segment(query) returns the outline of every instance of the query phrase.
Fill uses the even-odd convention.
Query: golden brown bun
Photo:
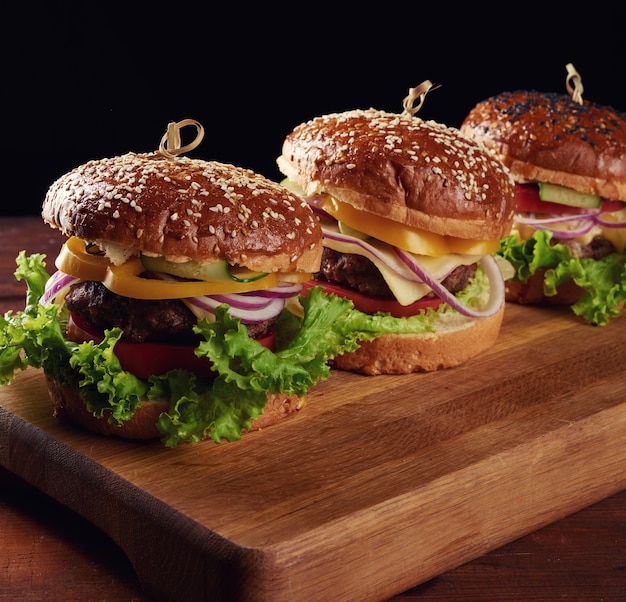
[[[195,260],[202,263],[223,260],[258,271],[314,271],[318,269],[322,250],[320,226],[306,202],[279,185],[251,171],[226,164],[182,157],[169,159],[158,153],[140,154],[129,153],[122,156],[91,161],[71,171],[52,184],[44,200],[42,214],[44,221],[67,235],[98,243],[114,256],[114,243],[135,253],[139,251],[149,255],[163,256],[172,261]]]
[[[508,167],[516,181],[539,181],[557,184],[582,192],[599,195],[607,199],[620,200],[626,199],[626,114],[611,108],[586,101],[581,105],[565,95],[527,91],[503,92],[480,102],[468,113],[460,128],[462,132],[484,144]]]
[[[566,281],[558,287],[555,295],[551,296],[545,296],[543,286],[545,270],[538,270],[524,283],[509,280],[505,282],[505,297],[506,301],[516,303],[522,305],[572,305],[585,295],[586,291],[580,287],[572,280]]]
[[[357,350],[334,358],[333,367],[369,375],[392,374],[407,374],[415,372],[428,372],[452,367],[462,364],[493,346],[499,334],[505,309],[504,303],[498,312],[489,317],[480,319],[463,317],[459,314],[449,314],[436,323],[436,332],[432,333],[383,335],[372,341],[362,342]]]
[[[514,186],[509,174],[488,152],[454,128],[418,118],[368,109],[321,116],[298,126],[283,141],[282,156],[276,160],[282,173],[305,190],[306,194],[328,193],[358,209],[437,234],[482,240],[502,238],[510,232],[514,208]]]
[[[60,420],[68,422],[100,435],[113,436],[130,440],[149,440],[162,438],[163,434],[158,430],[156,424],[160,414],[169,409],[169,401],[143,401],[136,411],[133,417],[121,426],[117,426],[108,422],[106,414],[103,418],[98,418],[88,411],[82,398],[76,389],[66,386],[60,386],[50,378],[46,377],[48,389],[54,408],[54,415]],[[290,396],[283,394],[268,394],[268,401],[263,413],[252,423],[250,431],[258,430],[274,424],[283,418],[301,409],[305,404],[305,397]]]

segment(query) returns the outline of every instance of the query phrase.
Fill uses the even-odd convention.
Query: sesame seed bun
[[[461,131],[485,146],[508,167],[516,183],[542,182],[563,186],[582,193],[599,196],[612,201],[626,201],[626,114],[613,108],[563,94],[523,90],[504,92],[479,102],[467,115],[460,126]],[[545,265],[522,282],[512,279],[506,283],[506,300],[520,304],[571,306],[587,294],[588,290],[570,280],[561,284],[551,296],[544,293],[544,277],[547,268],[557,267]],[[591,246],[595,241],[608,238],[615,246],[619,229],[600,227],[596,225],[590,233],[575,239],[570,246],[574,255],[592,257],[601,261],[604,256],[596,256]],[[535,230],[527,227],[517,229],[521,239],[528,240]],[[588,292],[598,300],[602,297],[596,292]],[[619,253],[623,252],[623,246],[613,250]],[[552,242],[564,242],[555,237]],[[526,212],[520,211],[520,215],[526,217]]]
[[[488,152],[454,128],[408,115],[393,114],[369,108],[322,116],[297,126],[284,140],[282,154],[277,160],[281,172],[304,189],[307,194],[326,192],[358,209],[437,234],[473,239],[497,239],[509,233],[513,211],[513,184],[508,173]]]
[[[509,168],[514,179],[519,182],[538,181],[561,185],[584,193],[597,195],[614,200],[626,200],[626,114],[607,106],[602,106],[585,100],[580,104],[567,95],[520,90],[513,92],[504,92],[480,102],[468,113],[460,128],[462,132],[484,144]]]
[[[318,268],[322,250],[320,226],[306,203],[283,187],[249,170],[226,164],[184,157],[168,158],[159,153],[129,154],[91,161],[71,171],[52,184],[44,200],[42,214],[44,221],[68,235],[97,243],[116,264],[140,252],[178,262],[192,259],[201,263],[221,260],[257,271],[275,272],[314,271]]]
[[[405,112],[401,115],[370,109],[350,111],[318,117],[296,127],[285,139],[278,165],[283,174],[308,194],[327,193],[359,210],[434,234],[474,240],[498,240],[510,232],[514,208],[514,184],[506,168],[478,143],[462,135],[459,130],[433,121],[424,121]],[[358,350],[334,357],[331,364],[336,368],[371,375],[425,372],[454,367],[467,361],[493,345],[500,330],[504,309],[503,293],[493,296],[501,301],[496,310],[484,316],[471,316],[453,312],[442,312],[435,320],[432,332],[392,333],[384,334],[371,341],[361,341]],[[491,283],[482,292],[485,304],[496,287]],[[343,262],[338,271],[347,269],[348,262]]]
[[[488,317],[478,319],[450,313],[438,318],[435,331],[428,333],[404,334],[385,334],[371,341],[361,342],[359,348],[355,351],[335,357],[332,362],[333,367],[369,375],[392,374],[407,374],[419,372],[428,372],[455,367],[464,363],[492,347],[495,343],[500,331],[505,309],[504,303],[496,313]]]
[[[146,154],[131,153],[89,162],[74,169],[54,182],[47,193],[42,208],[43,220],[69,237],[77,237],[96,244],[113,264],[121,264],[133,255],[161,256],[174,263],[192,260],[201,263],[223,261],[260,272],[309,273],[319,269],[322,250],[322,230],[308,203],[285,188],[249,170],[226,164],[155,152]],[[108,410],[99,418],[88,409],[78,384],[62,384],[47,376],[47,385],[57,417],[96,433],[126,439],[147,440],[163,437],[157,426],[160,414],[170,411],[170,399],[151,400],[143,398],[134,414],[120,426],[109,421]],[[249,430],[256,430],[275,423],[304,406],[305,396],[267,393],[267,403],[261,415],[254,420]],[[137,306],[132,300],[127,309],[119,310],[131,313]],[[100,310],[102,306],[100,299],[92,305]],[[150,363],[150,352],[146,351],[146,364]],[[139,342],[137,354],[143,353]]]

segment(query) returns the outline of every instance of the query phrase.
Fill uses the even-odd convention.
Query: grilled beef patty
[[[389,299],[395,298],[380,272],[370,260],[362,255],[352,254],[344,254],[325,247],[323,251],[320,271],[315,274],[315,279],[321,282],[326,281],[350,288],[368,296]],[[441,282],[450,292],[455,293],[465,288],[470,278],[474,277],[476,270],[476,264],[458,266]]]
[[[123,331],[123,340],[130,342],[159,342],[175,344],[196,344],[201,340],[200,336],[193,332],[193,327],[197,322],[197,318],[183,302],[177,299],[165,300],[141,300],[118,295],[108,290],[101,282],[83,281],[72,286],[64,299],[69,310],[80,318],[89,328],[99,331],[119,326]],[[259,338],[269,333],[275,320],[247,325],[249,336]]]

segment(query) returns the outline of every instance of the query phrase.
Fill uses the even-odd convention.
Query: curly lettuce
[[[301,298],[303,317],[286,310],[279,320],[277,350],[272,352],[247,335],[247,329],[229,315],[226,304],[216,309],[216,321],[200,320],[195,328],[204,338],[195,353],[210,358],[216,373],[215,379],[199,378],[186,370],[172,370],[166,374],[141,379],[123,370],[115,354],[115,345],[123,333],[117,328],[105,331],[102,342],[73,343],[65,338],[68,315],[65,306],[39,304],[48,279],[43,254],[27,256],[22,251],[17,258],[16,278],[27,283],[25,310],[14,313],[10,311],[0,318],[0,385],[10,384],[18,372],[30,366],[39,369],[59,384],[78,388],[89,411],[118,425],[131,418],[143,399],[170,398],[170,410],[162,414],[157,424],[166,446],[175,447],[180,443],[195,444],[209,437],[216,442],[237,440],[263,411],[267,401],[267,392],[302,396],[321,379],[329,378],[330,370],[328,360],[339,354],[355,350],[361,341],[370,340],[386,332],[413,332],[431,330],[434,318],[430,313],[403,321],[383,315],[370,316],[354,309],[352,302],[334,295],[327,295],[317,287]]]
[[[314,287],[300,297],[301,313],[285,310],[278,319],[275,351],[270,350],[248,336],[246,327],[231,316],[225,304],[216,309],[214,322],[201,319],[194,328],[203,339],[195,351],[196,355],[210,358],[216,378],[201,378],[188,371],[179,369],[143,380],[124,370],[115,354],[115,345],[122,335],[120,328],[107,329],[101,342],[72,343],[65,338],[68,315],[67,308],[53,304],[45,306],[40,303],[48,277],[43,255],[38,254],[28,257],[22,251],[17,258],[16,278],[27,282],[26,308],[16,313],[8,312],[1,318],[0,347],[0,385],[11,383],[16,373],[29,366],[43,369],[44,373],[58,383],[79,389],[89,411],[118,425],[131,418],[143,399],[170,399],[169,410],[160,415],[157,425],[165,446],[176,447],[179,443],[196,444],[207,438],[217,442],[238,440],[265,408],[268,392],[304,396],[316,383],[330,376],[330,360],[340,354],[356,350],[360,343],[387,333],[433,332],[438,315],[455,311],[445,304],[408,318],[396,318],[384,313],[371,315],[355,310],[351,300],[325,293],[321,287]],[[480,271],[463,293],[467,304],[478,303],[489,280]]]
[[[622,253],[614,253],[599,259],[573,257],[569,246],[559,243],[551,245],[552,233],[548,231],[537,230],[529,240],[520,241],[514,234],[502,239],[497,254],[510,262],[516,272],[513,280],[524,283],[540,269],[544,269],[544,295],[549,296],[556,295],[557,287],[571,279],[585,291],[585,295],[571,306],[572,311],[593,325],[604,326],[612,319],[619,317],[626,299],[626,255]]]

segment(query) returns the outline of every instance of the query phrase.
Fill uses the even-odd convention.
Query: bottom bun
[[[94,416],[87,408],[78,390],[67,386],[62,386],[46,376],[48,390],[54,407],[54,416],[62,421],[71,423],[87,430],[101,435],[117,437],[130,440],[148,440],[162,438],[163,434],[157,429],[157,422],[161,413],[169,410],[169,400],[152,401],[144,400],[140,405],[131,419],[118,426],[109,422],[107,412],[100,418]],[[305,397],[291,396],[283,394],[268,394],[268,401],[263,413],[251,425],[250,431],[262,429],[301,409],[305,404]]]
[[[383,335],[371,341],[361,342],[359,348],[355,351],[335,357],[332,364],[335,368],[369,375],[392,374],[407,374],[415,372],[430,372],[460,365],[491,347],[499,335],[505,308],[504,304],[498,312],[486,318],[468,318],[458,314],[447,314],[436,322],[436,332],[430,333]]]
[[[587,292],[580,287],[572,280],[567,281],[557,287],[557,291],[555,295],[551,296],[545,296],[543,286],[545,270],[538,270],[524,283],[512,281],[505,281],[505,297],[506,301],[524,305],[572,305],[582,298]]]

